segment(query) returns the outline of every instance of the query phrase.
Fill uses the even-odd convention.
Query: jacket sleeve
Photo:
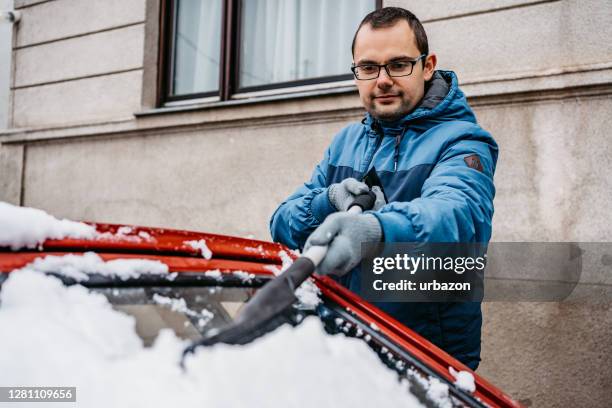
[[[270,221],[270,229],[273,240],[281,243],[292,249],[302,249],[310,233],[319,226],[328,215],[336,210],[329,200],[327,192],[326,174],[330,155],[330,151],[328,148],[323,159],[315,168],[309,182],[305,183],[284,201],[280,205],[274,213]]]
[[[488,242],[491,236],[491,227],[493,212],[493,200],[495,193],[493,178],[497,157],[497,146],[487,133],[486,137],[473,137],[461,139],[445,149],[423,185],[420,197],[408,202],[393,202],[373,213],[379,220],[383,230],[385,242]],[[479,157],[482,169],[469,167],[465,159],[475,154]]]

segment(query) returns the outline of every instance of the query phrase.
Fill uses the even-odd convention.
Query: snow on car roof
[[[77,238],[84,239],[93,239],[96,235],[96,231],[94,227],[80,222],[76,222],[64,219],[60,220],[39,209],[15,206],[4,202],[0,202],[0,242],[0,246],[11,247],[12,250],[17,250],[21,248],[34,248],[41,244],[47,239]]]
[[[169,269],[167,265],[157,260],[137,259],[116,259],[105,262],[100,256],[93,252],[87,252],[83,254],[47,255],[36,259],[32,262],[23,268],[26,269],[44,273],[53,273],[71,278],[78,282],[87,281],[90,275],[95,274],[104,276],[115,277],[122,280],[126,280],[130,278],[137,278],[142,274],[166,275],[170,280],[176,277],[176,273],[169,273]]]

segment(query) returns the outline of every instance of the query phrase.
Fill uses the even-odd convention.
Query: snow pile
[[[320,299],[321,291],[310,278],[301,284],[295,292],[295,294],[299,301],[298,307],[301,309],[310,310],[314,310],[321,302],[321,297]]]
[[[321,302],[320,294],[321,295],[320,289],[316,286],[311,278],[309,278],[301,284],[295,292],[295,294],[299,301],[298,308],[306,310],[314,310]],[[281,259],[282,264],[280,268],[275,265],[266,265],[266,269],[278,276],[293,264],[293,260],[286,251],[279,251],[278,254]],[[295,255],[299,255],[299,252],[294,251]]]
[[[201,255],[206,259],[211,259],[212,257],[212,253],[211,251],[206,244],[206,241],[203,239],[199,239],[201,240],[184,241],[184,244],[188,245],[192,248],[196,250],[199,250]]]
[[[264,254],[265,252],[263,247],[261,244],[256,247],[248,247],[248,246],[244,248],[245,251],[260,254]],[[254,238],[249,238],[252,239]]]
[[[465,391],[472,393],[476,390],[475,380],[473,374],[467,371],[457,371],[452,367],[449,366],[449,371],[451,375],[455,378],[454,384],[459,388]]]
[[[280,267],[276,265],[266,265],[264,268],[271,272],[275,275],[279,275],[290,266],[293,264],[293,260],[286,251],[282,250],[277,253],[280,258],[282,263]],[[293,251],[298,257],[300,252],[294,251]]]
[[[16,383],[18,378],[26,379],[23,375],[36,373],[35,359],[29,359],[34,355],[42,356],[49,351],[49,358],[59,357],[51,351],[60,346],[65,352],[65,365],[59,359],[53,368],[59,375],[70,374],[65,372],[67,366],[80,364],[80,357],[87,353],[100,360],[117,358],[141,349],[142,343],[134,331],[135,323],[133,318],[113,310],[104,295],[92,293],[80,285],[65,287],[59,279],[31,271],[13,271],[2,286],[0,293],[0,325],[3,329],[3,335],[0,341],[5,352],[0,353],[0,360],[2,383],[14,374]],[[82,366],[83,370],[87,371],[88,367]]]
[[[282,265],[281,270],[283,271],[293,264],[293,260],[286,251],[279,251],[278,255],[281,259]],[[299,255],[301,254],[297,251],[293,251],[295,255]]]
[[[107,232],[101,233],[96,231],[95,227],[87,224],[64,219],[60,220],[39,209],[15,206],[4,202],[0,202],[0,247],[9,247],[14,251],[24,248],[35,248],[48,239],[62,239],[67,238],[92,240],[97,239],[105,240],[135,242],[139,243],[145,241],[154,242],[155,238],[145,231],[140,231],[134,236],[134,228],[127,226],[119,227],[116,233]]]
[[[147,241],[154,241],[154,238],[148,233],[144,231],[139,231],[138,234],[138,236]]]
[[[439,407],[448,408],[452,408],[452,403],[449,396],[449,386],[437,378],[433,377],[428,380],[426,380],[427,384],[427,392],[426,394],[427,398]]]
[[[28,270],[45,273],[57,273],[73,279],[78,282],[89,280],[89,274],[96,274],[115,277],[125,280],[132,278],[137,278],[142,274],[168,275],[168,279],[172,280],[176,277],[176,273],[168,274],[169,269],[167,265],[156,260],[134,259],[117,259],[106,262],[95,253],[91,252],[87,252],[82,255],[76,255],[70,254],[62,256],[58,256],[48,255],[43,258],[38,258],[23,268]]]
[[[183,313],[189,316],[194,317],[198,317],[201,315],[187,306],[185,299],[181,298],[172,298],[164,296],[158,294],[154,294],[152,299],[155,303],[163,306],[167,306],[171,310],[177,312]]]
[[[265,265],[264,268],[276,276],[280,274],[281,272],[281,268],[276,265]]]
[[[186,344],[169,331],[162,331],[151,348],[144,348],[134,329],[134,319],[112,309],[104,296],[89,293],[81,286],[64,287],[56,278],[26,270],[10,273],[0,292],[0,327],[7,328],[0,337],[0,383],[4,386],[77,386],[77,406],[90,407],[231,407],[263,406],[270,407],[422,407],[408,389],[406,382],[399,382],[396,373],[383,365],[375,354],[360,340],[326,334],[320,322],[313,316],[296,328],[286,326],[248,345],[239,347],[223,345],[200,349],[185,361],[186,370],[182,371],[179,365],[182,351]]]
[[[249,283],[255,278],[255,274],[250,273],[243,271],[235,271],[231,274],[239,279],[244,283]]]
[[[133,228],[129,226],[123,226],[117,229],[117,234],[120,235],[128,235],[133,233]]]
[[[14,206],[4,202],[0,202],[0,247],[9,247],[13,250],[17,250],[21,248],[34,248],[41,244],[47,239],[61,239],[65,238],[86,239],[94,239],[96,236],[96,231],[94,227],[83,223],[71,221],[64,219],[60,220],[38,209]]]
[[[449,385],[438,378],[434,377],[425,377],[413,368],[409,368],[406,372],[406,375],[413,380],[415,380],[425,392],[426,397],[433,406],[440,408],[451,408],[455,406],[451,397]]]
[[[286,326],[252,344],[242,347],[220,345],[213,348],[200,348],[193,357],[186,361],[186,369],[210,389],[227,390],[235,389],[240,391],[235,401],[222,403],[217,396],[207,392],[204,407],[228,406],[244,407],[253,405],[271,407],[416,407],[422,406],[408,390],[408,382],[399,382],[395,372],[384,367],[376,355],[361,341],[344,337],[327,335],[319,321],[313,317],[309,317],[296,329]],[[224,375],[208,369],[212,367],[237,367],[237,371]]]
[[[170,308],[170,310],[181,313],[194,318],[198,318],[197,323],[200,329],[204,327],[209,322],[214,318],[214,314],[206,309],[202,309],[199,313],[189,308],[186,303],[185,299],[181,298],[173,298],[162,296],[158,294],[153,294],[153,301],[157,304]]]
[[[136,235],[133,227],[127,226],[120,226],[115,233],[107,232],[101,233],[99,231],[96,235],[96,239],[107,240],[112,241],[127,242],[140,243],[144,241],[147,242],[154,242],[157,240],[145,231],[139,231]]]
[[[216,269],[214,270],[210,270],[205,272],[204,274],[207,278],[208,277],[212,278],[218,281],[221,281],[223,278],[222,273],[220,270]]]

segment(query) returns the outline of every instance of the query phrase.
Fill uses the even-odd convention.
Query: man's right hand
[[[353,202],[358,195],[366,192],[370,189],[366,184],[353,178],[347,178],[341,182],[330,185],[328,189],[328,197],[333,206],[339,211],[346,211],[351,203]],[[376,211],[386,204],[383,193],[380,187],[375,186],[371,189],[376,194],[376,199],[373,210]]]
[[[347,178],[341,182],[330,185],[328,189],[328,197],[333,206],[339,211],[346,211],[350,205],[359,194],[366,193],[370,188],[364,183],[352,178]]]

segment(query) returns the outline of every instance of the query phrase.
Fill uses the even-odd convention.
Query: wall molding
[[[480,15],[484,14],[488,14],[510,10],[514,9],[521,8],[536,6],[549,3],[558,2],[562,0],[533,0],[520,3],[503,6],[492,7],[484,9],[476,10],[460,13],[450,14],[446,16],[434,17],[430,18],[426,18],[422,20],[422,24],[433,23]]]
[[[225,120],[191,120],[185,121],[175,120],[161,122],[157,121],[153,124],[139,125],[139,120],[128,120],[91,125],[63,128],[11,131],[0,134],[0,144],[26,144],[42,142],[92,138],[132,137],[176,134],[176,133],[206,131],[239,127],[244,128],[275,127],[291,125],[323,123],[332,122],[361,117],[364,113],[363,109],[359,107],[303,113],[291,113],[282,115],[274,114],[258,117],[247,117]]]
[[[50,2],[55,0],[14,0],[14,8],[17,9],[22,9],[49,2]]]
[[[138,21],[120,25],[114,26],[101,29],[89,31],[73,35],[64,36],[64,37],[50,39],[48,40],[30,43],[23,45],[12,47],[16,51],[21,50],[38,46],[50,44],[69,40],[88,36],[97,34],[102,33],[110,32],[145,24],[145,21]]]

